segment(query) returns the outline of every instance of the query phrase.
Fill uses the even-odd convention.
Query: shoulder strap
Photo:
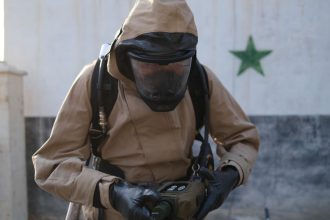
[[[112,111],[114,105],[117,99],[118,93],[118,80],[111,75],[111,74],[106,71],[106,73],[104,74],[102,90],[103,90],[103,97],[105,97],[103,101],[104,101],[104,105],[106,117],[107,118],[109,117]]]
[[[94,68],[91,83],[91,95],[92,117],[91,126],[89,134],[90,134],[91,143],[92,147],[92,151],[94,155],[98,156],[97,148],[101,144],[104,139],[106,135],[102,128],[100,124],[100,106],[104,106],[105,120],[107,120],[112,110],[117,98],[118,94],[118,80],[111,76],[106,70],[106,68],[100,67],[101,62],[98,60]],[[107,98],[102,98],[102,105],[100,105],[100,95]],[[106,59],[102,65],[106,65]],[[100,72],[100,68],[103,68]]]
[[[207,73],[205,69],[199,62],[196,57],[194,57],[192,66],[192,70],[189,77],[188,87],[192,101],[195,113],[196,121],[196,135],[195,139],[201,141],[200,151],[198,156],[192,160],[192,169],[188,169],[187,176],[191,176],[192,173],[200,169],[197,167],[205,167],[210,170],[214,170],[214,162],[213,155],[210,144],[208,140],[209,132],[209,91],[208,78]],[[199,129],[204,126],[204,136],[200,135]]]
[[[209,89],[206,71],[201,71],[201,69],[197,66],[199,65],[201,66],[196,57],[194,57],[192,63],[191,71],[189,76],[188,83],[188,89],[191,97],[194,110],[195,114],[196,124],[196,131],[198,131],[203,127],[205,118],[205,88]],[[202,79],[205,77],[206,81]],[[207,83],[204,86],[203,83]]]
[[[99,115],[97,114],[98,110],[97,95],[97,83],[99,72],[98,73],[100,61],[98,59],[94,67],[91,82],[91,98],[92,116],[92,128],[100,130],[99,119]]]

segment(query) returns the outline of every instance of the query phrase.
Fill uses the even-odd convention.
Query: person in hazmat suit
[[[75,80],[66,97],[55,120],[50,137],[32,157],[35,170],[35,182],[45,191],[69,201],[82,205],[85,219],[100,219],[99,210],[103,210],[102,218],[114,220],[129,219],[153,219],[151,211],[160,199],[160,195],[152,185],[168,181],[174,181],[184,178],[191,162],[196,123],[194,109],[187,85],[190,70],[196,59],[196,48],[198,37],[193,15],[185,0],[138,0],[127,17],[111,48],[108,58],[107,69],[110,75],[118,80],[118,93],[117,98],[107,122],[109,126],[107,131],[108,135],[99,150],[100,157],[123,171],[125,178],[101,172],[85,165],[91,154],[90,143],[88,134],[92,118],[91,93],[91,79],[95,62],[84,67]],[[205,67],[208,79],[209,99],[210,135],[217,144],[216,151],[221,160],[220,166],[213,171],[203,171],[199,174],[208,180],[207,194],[193,218],[202,219],[211,211],[219,207],[234,188],[246,183],[257,156],[259,140],[256,128],[249,120],[240,107],[209,68]]]

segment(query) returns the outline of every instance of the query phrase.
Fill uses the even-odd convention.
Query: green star
[[[273,51],[269,50],[256,50],[254,42],[252,37],[250,35],[247,46],[245,51],[230,51],[234,56],[238,57],[241,61],[241,63],[239,71],[237,75],[239,76],[240,75],[245,71],[250,68],[252,68],[262,75],[264,77],[264,73],[262,67],[260,63],[260,60],[271,53]]]

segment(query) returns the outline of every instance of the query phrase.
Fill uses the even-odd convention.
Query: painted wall
[[[199,33],[198,55],[201,61],[215,71],[224,84],[235,97],[256,124],[261,134],[260,154],[248,185],[234,192],[224,206],[212,215],[214,219],[263,219],[263,208],[269,207],[272,220],[290,219],[329,219],[330,177],[326,173],[330,165],[330,118],[329,86],[330,52],[330,1],[324,0],[202,0],[187,0],[193,10]],[[84,65],[97,57],[100,45],[104,42],[110,42],[115,33],[120,26],[134,2],[133,0],[59,0],[55,1],[49,0],[0,0],[4,7],[3,57],[8,63],[28,72],[28,76],[24,77],[24,94],[26,125],[26,158],[29,206],[29,219],[63,219],[66,207],[65,202],[48,194],[37,188],[33,180],[34,173],[30,158],[32,154],[48,137],[55,116],[67,91],[76,75]],[[251,34],[258,50],[271,49],[272,53],[260,61],[266,76],[261,75],[250,69],[238,77],[237,73],[241,62],[228,51],[245,49]]]
[[[35,0],[28,1],[20,0],[7,0],[5,3],[5,43],[5,60],[9,63],[15,64],[18,68],[23,69],[29,74],[25,79],[25,112],[26,116],[55,116],[65,95],[77,73],[82,69],[83,65],[90,62],[98,56],[99,48],[102,43],[111,41],[115,33],[120,26],[132,5],[134,1],[115,1],[99,0],[95,1],[85,0],[57,0],[59,1],[45,0],[41,1]]]
[[[4,38],[4,0],[0,0],[0,61],[3,61],[4,59],[4,43],[5,45]]]
[[[327,97],[330,93],[329,81],[330,57],[327,53],[330,49],[330,12],[330,2],[325,0],[291,0],[287,1],[275,0],[247,0],[243,1],[235,0],[206,0],[202,1],[194,0],[188,0],[194,14],[199,32],[199,39],[198,54],[201,61],[212,68],[246,111],[251,115],[288,114],[330,114],[330,103]],[[93,1],[85,0],[60,0],[56,1],[48,0],[39,1],[7,0],[5,4],[5,47],[4,60],[30,73],[25,79],[25,116],[55,116],[62,101],[72,81],[83,65],[97,57],[99,48],[102,43],[111,41],[116,31],[120,26],[135,1],[97,0]],[[241,76],[237,77],[240,61],[228,52],[232,50],[245,50],[249,34],[253,36],[257,49],[272,49],[273,53],[260,61],[265,72],[264,78],[253,70],[249,70]]]

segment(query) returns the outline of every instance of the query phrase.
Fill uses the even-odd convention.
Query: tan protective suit
[[[113,51],[109,58],[108,71],[119,80],[118,91],[118,99],[108,120],[109,128],[109,137],[101,149],[102,158],[118,166],[125,172],[126,180],[130,182],[158,182],[175,180],[184,176],[190,163],[191,149],[195,133],[195,119],[193,105],[188,91],[174,111],[161,113],[152,111],[139,96],[134,83],[119,72]],[[91,152],[88,136],[92,113],[90,99],[91,76],[95,62],[82,70],[74,82],[65,99],[58,114],[49,139],[33,156],[36,183],[43,189],[66,200],[85,205],[84,211],[86,219],[96,219],[98,209],[92,208],[94,191],[98,181],[100,181],[100,194],[101,202],[106,209],[105,214],[107,219],[122,219],[121,215],[111,207],[109,200],[109,187],[116,177],[105,174],[89,168],[84,165]],[[246,182],[257,155],[259,142],[256,128],[249,121],[237,103],[211,71],[207,69],[209,81],[210,99],[210,132],[217,144],[217,152],[221,159],[221,167],[228,165],[236,166],[240,174],[240,184]],[[141,34],[151,32],[182,32],[191,33],[197,36],[197,32],[192,13],[184,0],[139,0],[131,11],[123,26],[123,31],[117,42],[135,37]]]

